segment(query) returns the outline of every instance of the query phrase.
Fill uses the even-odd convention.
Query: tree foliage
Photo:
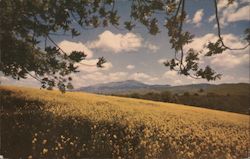
[[[106,27],[110,25],[117,27],[123,23],[123,27],[131,32],[137,25],[141,25],[145,26],[150,34],[155,35],[159,33],[161,28],[157,14],[163,14],[166,18],[166,24],[163,26],[168,30],[168,34],[170,38],[170,43],[175,51],[174,58],[165,62],[166,66],[182,75],[210,80],[215,80],[221,77],[221,74],[217,74],[209,65],[204,68],[200,68],[199,63],[199,53],[192,49],[185,52],[183,47],[191,42],[194,37],[190,32],[182,30],[186,19],[185,3],[190,2],[185,0],[158,0],[154,1],[142,0],[133,0],[128,2],[131,4],[130,17],[129,21],[121,22],[118,12],[119,8],[115,7],[115,0],[15,0],[1,0],[0,3],[1,14],[0,19],[0,29],[1,59],[0,70],[4,75],[13,77],[15,79],[25,78],[29,75],[41,82],[43,88],[51,89],[56,86],[63,91],[72,87],[70,74],[77,72],[77,64],[81,63],[87,56],[82,52],[74,51],[69,54],[66,53],[53,41],[52,36],[63,34],[69,34],[73,37],[81,34],[78,25],[83,29],[90,29],[100,27]],[[212,56],[216,54],[220,54],[226,50],[235,50],[225,45],[220,34],[220,27],[218,18],[217,1],[214,0],[214,5],[218,31],[218,40],[214,43],[211,42],[206,46],[209,51],[204,56]],[[243,48],[236,48],[236,50],[241,49],[245,49],[250,44],[250,27],[245,32],[248,45]],[[102,67],[106,60],[101,56],[95,66]],[[44,41],[45,45],[41,50],[41,41]],[[229,6],[234,0],[228,0]]]

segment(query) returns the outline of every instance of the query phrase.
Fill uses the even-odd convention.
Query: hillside
[[[223,84],[217,85],[213,87],[208,88],[207,91],[208,92],[214,93],[222,95],[228,95],[226,94],[235,95],[243,95],[250,96],[250,84],[248,83],[240,83],[236,84]]]
[[[250,84],[241,84],[225,84],[210,86],[206,88],[205,87],[201,88],[200,85],[191,85],[185,86],[185,88],[190,88],[185,90],[183,86],[178,86],[179,89],[172,87],[171,86],[172,90],[170,90],[159,92],[138,93],[118,94],[114,94],[112,95],[142,99],[156,101],[168,102],[187,105],[199,107],[225,111],[245,114],[249,114],[250,96]],[[178,90],[180,93],[175,92]],[[200,87],[200,89],[196,88]]]
[[[51,91],[19,87],[1,86],[0,89],[1,105],[4,107],[1,115],[2,123],[2,145],[1,154],[9,158],[65,158],[69,159],[76,158],[165,158],[243,158],[247,157],[248,133],[248,116],[244,115],[174,104],[157,102],[135,99],[97,95],[85,93],[70,92],[63,94],[57,91]]]
[[[116,96],[120,96],[141,99],[151,100],[155,101],[168,102],[206,108],[225,111],[247,114],[249,113],[250,97],[250,84],[245,83],[227,84],[211,85],[213,84],[197,84],[176,86],[164,85],[148,85],[137,81],[133,81],[129,80],[129,81],[114,82],[103,84],[80,88],[76,91],[83,91],[101,94],[110,94]]]

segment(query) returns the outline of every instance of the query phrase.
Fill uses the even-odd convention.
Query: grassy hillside
[[[220,95],[229,95],[227,94],[234,95],[250,95],[250,84],[248,83],[231,83],[227,84],[220,84],[216,85],[204,84],[195,84],[191,85],[175,86],[171,87],[168,89],[165,90],[170,91],[173,93],[183,93],[185,92],[196,93],[201,89],[208,93],[214,93]]]
[[[117,96],[129,97],[133,98],[150,100],[157,101],[168,102],[193,106],[212,109],[225,111],[238,113],[245,114],[249,114],[250,98],[250,84],[244,83],[240,83],[236,84],[227,84],[213,85],[203,84],[191,85],[181,86],[169,87],[168,91],[157,92],[153,92],[129,93],[121,95],[122,94],[111,94]]]
[[[250,96],[250,84],[248,83],[240,83],[236,84],[223,84],[217,85],[213,87],[208,88],[207,91],[207,92],[214,93],[221,95],[228,95],[226,94],[235,95],[243,95]]]
[[[88,157],[97,158],[193,158],[243,158],[247,156],[248,128],[248,116],[239,114],[173,104],[126,98],[96,95],[84,93],[76,93],[70,92],[65,94],[55,91],[50,91],[27,88],[0,86],[1,105],[3,106],[3,111],[1,115],[2,123],[2,145],[1,154],[9,158],[70,158],[68,159]]]

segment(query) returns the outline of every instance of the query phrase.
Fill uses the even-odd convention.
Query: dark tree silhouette
[[[184,0],[156,0],[152,1],[144,0],[131,0],[130,21],[121,22],[118,13],[119,8],[115,6],[115,0],[20,0],[0,0],[0,6],[1,11],[0,20],[0,49],[1,53],[0,66],[0,70],[4,75],[9,76],[15,79],[25,78],[29,75],[37,80],[41,82],[42,87],[50,89],[57,87],[62,91],[72,88],[70,73],[77,73],[77,64],[87,65],[82,62],[86,56],[84,52],[74,51],[68,55],[52,40],[52,35],[70,34],[72,37],[80,35],[80,30],[73,24],[77,23],[82,29],[91,29],[99,27],[106,27],[110,25],[117,27],[123,23],[125,29],[130,31],[139,24],[145,26],[148,30],[150,34],[155,35],[160,32],[158,13],[167,16],[167,21],[164,26],[168,29],[168,33],[172,47],[176,51],[173,59],[164,63],[168,67],[172,70],[176,70],[179,74],[189,76],[195,78],[201,78],[209,80],[215,80],[221,77],[221,74],[217,74],[209,65],[202,69],[198,64],[199,59],[198,52],[191,49],[184,53],[183,47],[192,41],[194,35],[182,29],[186,18],[185,3],[191,2]],[[242,48],[231,48],[224,43],[220,31],[220,24],[218,19],[217,0],[214,0],[214,5],[218,31],[218,41],[207,45],[208,51],[205,56],[210,56],[221,53],[226,50],[239,50],[247,48],[250,42],[250,28],[246,29],[246,40],[248,44]],[[96,66],[102,68],[106,60],[101,56]],[[40,40],[44,40],[45,45],[43,49],[39,48]],[[228,0],[229,6],[234,0]]]

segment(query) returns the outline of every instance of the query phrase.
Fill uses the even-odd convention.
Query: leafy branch
[[[51,89],[57,87],[63,91],[72,87],[70,74],[78,72],[77,67],[81,65],[92,67],[102,67],[106,60],[101,56],[95,65],[87,64],[83,62],[87,56],[83,52],[75,51],[68,54],[54,42],[51,36],[71,35],[73,37],[80,35],[79,27],[74,27],[76,22],[83,30],[93,29],[99,27],[105,27],[112,25],[117,29],[121,21],[116,6],[116,0],[71,1],[56,1],[52,0],[42,1],[38,1],[16,0],[17,1],[2,0],[0,3],[1,14],[0,19],[0,41],[1,57],[0,70],[6,76],[10,76],[15,79],[25,78],[29,75],[41,82],[43,88]],[[196,79],[200,79],[213,80],[220,79],[221,74],[216,73],[209,65],[202,68],[199,64],[201,53],[191,49],[185,51],[184,47],[193,41],[194,35],[187,31],[182,30],[186,18],[185,3],[190,1],[182,0],[177,1],[171,0],[164,1],[162,0],[153,1],[145,0],[131,0],[130,20],[124,22],[124,28],[131,32],[139,23],[146,28],[151,36],[160,33],[161,20],[158,14],[163,14],[167,21],[164,25],[168,31],[174,55],[173,59],[163,63],[172,70],[176,71],[181,75],[189,76]],[[247,48],[250,44],[250,27],[245,30],[247,45],[240,48],[232,48],[226,45],[221,35],[221,30],[218,13],[217,0],[214,0],[215,13],[218,32],[218,39],[215,43],[209,42],[206,47],[208,51],[204,56],[210,56],[222,53],[227,50],[242,50]],[[44,37],[45,41],[44,50],[42,50],[37,46]],[[47,39],[51,42],[53,46],[47,46]],[[228,0],[229,4],[235,0]]]
[[[228,50],[226,49],[231,50],[243,50],[247,48],[250,44],[250,42],[248,42],[248,44],[243,47],[239,48],[232,48],[226,45],[223,41],[223,39],[221,35],[221,29],[219,20],[218,13],[217,0],[214,0],[215,15],[216,19],[217,27],[217,34],[219,39],[218,39],[217,43],[220,42],[218,43],[222,43],[221,44],[220,48],[223,48],[223,51]],[[248,37],[250,34],[250,33],[247,33],[247,29],[246,31],[246,35],[247,34],[249,34]],[[229,0],[229,4],[233,2],[232,1],[230,2]],[[217,45],[218,47],[218,44]]]

